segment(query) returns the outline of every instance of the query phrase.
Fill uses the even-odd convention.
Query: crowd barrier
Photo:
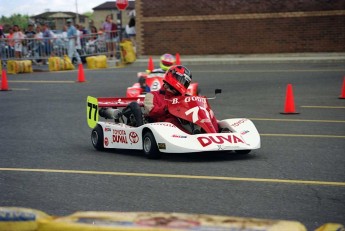
[[[0,58],[3,62],[3,64],[10,60],[20,61],[23,60],[31,60],[33,64],[46,63],[52,57],[60,57],[62,60],[68,53],[68,47],[69,39],[61,34],[53,36],[55,38],[26,38],[17,40],[6,38],[0,39],[0,52],[1,56]],[[113,51],[106,45],[110,41],[106,41],[104,35],[98,34],[86,34],[76,39],[77,43],[77,50],[83,62],[86,63],[86,57],[105,55],[103,56],[115,58],[123,63],[133,63],[136,59],[136,55],[131,41],[126,39],[120,42],[112,41]],[[77,60],[74,57],[71,63],[76,64]]]
[[[12,74],[25,73],[29,73],[33,72],[32,65],[32,64],[31,60],[11,60],[7,61],[7,73]]]
[[[297,221],[277,220],[223,216],[219,216],[203,214],[172,213],[156,212],[107,212],[95,211],[77,212],[67,216],[58,217],[49,215],[44,212],[34,209],[14,207],[0,207],[0,231],[85,231],[117,231],[121,230],[132,231],[193,231],[197,230],[202,231],[230,231],[307,231],[306,227],[301,223]],[[344,231],[344,226],[340,224],[326,223],[314,231]]]

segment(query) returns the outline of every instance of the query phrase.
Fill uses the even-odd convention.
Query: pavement
[[[334,52],[330,53],[291,53],[269,54],[238,54],[216,55],[186,55],[180,54],[180,60],[182,64],[187,65],[202,65],[209,64],[207,65],[228,64],[239,64],[262,63],[289,63],[294,62],[325,63],[336,62],[345,64],[345,52]],[[128,66],[141,67],[147,67],[148,65],[149,58],[152,57],[153,61],[155,64],[159,63],[160,56],[139,56],[134,63],[128,64]],[[35,65],[34,63],[33,68],[34,72],[37,71],[49,71],[48,65]],[[108,67],[116,67],[116,60],[108,60]],[[86,64],[84,66],[86,69]]]

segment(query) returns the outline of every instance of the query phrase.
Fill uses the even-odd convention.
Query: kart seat
[[[144,124],[143,114],[140,105],[136,102],[131,102],[122,110],[122,114],[127,118],[127,120],[126,124],[130,126],[137,127],[138,127]]]

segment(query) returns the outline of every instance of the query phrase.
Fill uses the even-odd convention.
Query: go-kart
[[[162,87],[163,83],[164,76],[164,72],[159,70],[153,70],[153,71],[149,73],[145,72],[138,72],[137,75],[138,78],[138,82],[133,84],[132,86],[127,88],[126,95],[126,97],[135,97],[144,96],[145,93],[151,91],[156,91],[160,89]],[[200,91],[198,88],[198,83],[194,82],[192,83],[191,83],[187,90],[187,94],[190,95],[199,95]]]
[[[236,153],[247,154],[252,150],[260,148],[260,136],[255,126],[249,119],[243,118],[239,118],[220,120],[215,120],[214,114],[209,104],[208,100],[217,98],[207,98],[204,96],[180,96],[168,101],[168,111],[173,115],[177,117],[189,133],[181,130],[176,126],[167,122],[150,122],[150,118],[145,117],[143,110],[144,97],[123,97],[95,98],[88,95],[87,102],[87,115],[88,125],[92,128],[91,137],[92,144],[96,150],[101,150],[114,148],[119,149],[143,150],[144,154],[150,159],[155,159],[160,158],[162,153],[218,152],[223,151],[235,151]],[[99,121],[99,117],[104,117],[106,121]],[[222,91],[218,89],[214,92],[217,94]],[[215,125],[212,121],[216,121]]]

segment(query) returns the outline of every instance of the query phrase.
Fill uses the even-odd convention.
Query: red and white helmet
[[[187,88],[188,88],[192,80],[192,75],[190,71],[184,66],[180,65],[176,65],[171,67],[170,67],[166,73],[165,73],[163,81],[166,84],[174,89],[182,95],[183,95],[187,92]]]
[[[160,66],[162,70],[166,71],[173,65],[175,65],[176,60],[174,56],[170,54],[165,54],[160,57]]]

